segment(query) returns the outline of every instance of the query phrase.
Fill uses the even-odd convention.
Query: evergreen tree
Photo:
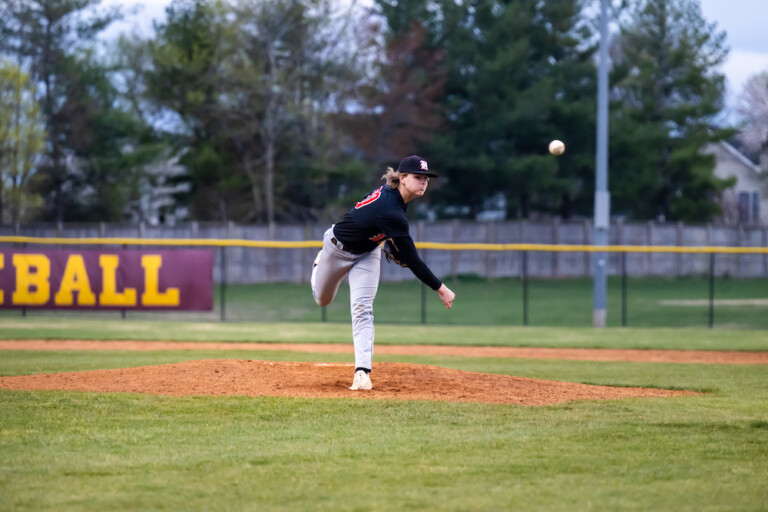
[[[180,192],[177,198],[180,202],[188,204],[191,217],[198,220],[224,220],[237,218],[242,201],[243,176],[231,172],[233,162],[223,147],[222,133],[226,125],[219,99],[223,96],[222,83],[225,79],[224,65],[228,57],[223,42],[225,28],[221,16],[221,5],[202,0],[174,0],[166,10],[166,21],[156,26],[155,38],[146,42],[146,49],[134,48],[134,52],[146,52],[147,63],[136,71],[136,76],[145,86],[138,94],[145,99],[157,117],[166,119],[165,128],[174,141],[190,185],[189,190]],[[140,103],[142,99],[136,98],[133,103]]]
[[[718,202],[721,191],[731,183],[713,175],[714,157],[702,153],[706,144],[725,138],[731,132],[712,128],[713,117],[722,109],[724,78],[715,68],[726,58],[725,33],[703,19],[697,0],[643,0],[632,11],[622,26],[620,36],[613,50],[613,102],[611,125],[610,184],[613,213],[626,215],[632,219],[658,218],[668,220],[707,221],[720,212]]]
[[[580,1],[541,2],[530,0],[507,2],[480,0],[462,3],[410,0],[402,2],[379,2],[395,37],[401,37],[409,19],[417,19],[430,33],[428,46],[441,49],[448,74],[442,105],[445,117],[445,129],[432,140],[420,146],[442,175],[436,198],[450,212],[458,211],[472,218],[500,193],[505,196],[508,215],[526,217],[535,212],[570,215],[590,207],[581,192],[592,179],[594,147],[594,67],[591,60],[594,48],[588,44],[590,31],[582,16]],[[565,140],[569,148],[566,158],[556,159],[547,153],[548,142],[555,137]]]
[[[61,117],[59,123],[69,135],[68,144],[71,156],[68,166],[71,181],[74,185],[68,196],[66,218],[72,221],[101,221],[146,220],[134,214],[134,205],[142,199],[141,195],[147,191],[140,188],[146,176],[146,167],[162,156],[165,146],[152,129],[126,106],[110,78],[110,70],[96,60],[89,53],[85,53],[75,62],[70,65],[70,86],[57,115]]]

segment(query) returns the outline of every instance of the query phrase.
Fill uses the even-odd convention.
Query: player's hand
[[[455,293],[450,290],[445,284],[442,284],[440,288],[437,291],[443,303],[446,308],[450,309],[455,298]]]

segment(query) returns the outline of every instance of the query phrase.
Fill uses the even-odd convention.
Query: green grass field
[[[629,279],[626,291],[627,327],[707,327],[709,318],[709,284],[707,278]],[[473,276],[465,276],[446,282],[458,294],[453,310],[444,309],[435,292],[425,290],[425,321],[430,325],[523,326],[523,285],[520,279],[499,279],[490,281]],[[313,301],[308,284],[275,283],[258,285],[227,286],[224,295],[224,308],[227,320],[237,322],[320,322],[324,313]],[[592,279],[530,280],[528,287],[528,325],[552,327],[588,327],[592,325]],[[720,329],[768,329],[768,280],[718,278],[715,283],[715,298],[714,327]],[[414,325],[422,323],[422,285],[416,279],[397,283],[382,283],[374,305],[374,312],[377,323]],[[221,318],[221,290],[217,288],[213,311],[176,313],[128,312],[126,318],[183,321],[215,321]],[[608,283],[607,326],[622,326],[622,291],[620,278],[611,277]],[[331,322],[350,322],[348,284],[343,283],[333,304],[326,308],[326,321]],[[54,316],[68,318],[121,319],[121,312],[56,312],[28,310],[25,317]],[[20,310],[0,310],[0,319],[23,318]]]
[[[579,402],[543,407],[530,407],[441,402],[227,397],[166,397],[120,393],[0,391],[0,510],[341,510],[609,510],[768,510],[768,367],[761,365],[662,364],[444,357],[376,356],[374,360],[421,363],[472,371],[614,386],[643,386],[700,390],[708,394],[692,397]],[[431,343],[553,347],[684,348],[768,350],[768,335],[760,330],[547,328],[383,325],[377,329],[377,343]],[[211,341],[290,341],[350,343],[349,324],[270,324],[79,320],[42,317],[0,320],[0,338],[159,339]],[[270,351],[131,351],[2,351],[0,376],[127,367],[214,358],[334,361],[350,361],[350,355]]]

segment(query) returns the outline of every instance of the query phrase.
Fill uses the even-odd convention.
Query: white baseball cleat
[[[353,390],[372,390],[372,384],[369,376],[366,372],[362,370],[358,370],[355,374],[352,386],[348,389]]]

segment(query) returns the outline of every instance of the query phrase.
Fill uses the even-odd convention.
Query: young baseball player
[[[373,302],[378,289],[382,246],[388,259],[411,269],[415,276],[437,292],[446,308],[451,308],[456,295],[438,279],[420,258],[409,232],[409,225],[406,215],[407,203],[425,194],[430,177],[438,176],[428,170],[427,160],[415,155],[403,158],[396,172],[390,167],[382,178],[387,184],[372,191],[366,198],[359,202],[337,223],[331,226],[324,234],[323,246],[313,264],[311,286],[315,301],[322,306],[330,304],[335,298],[339,286],[345,275],[349,276],[351,310],[355,356],[355,373],[351,390],[372,390],[370,376],[374,343]]]

